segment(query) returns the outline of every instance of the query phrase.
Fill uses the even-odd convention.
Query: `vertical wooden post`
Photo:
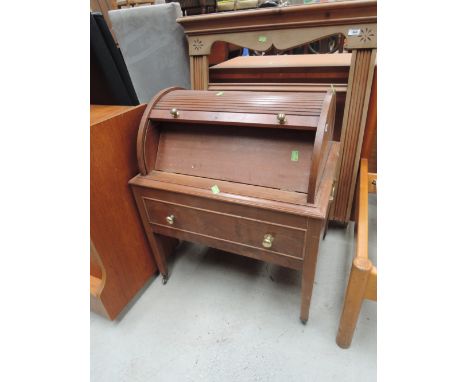
[[[343,306],[338,333],[336,339],[336,344],[342,348],[347,348],[350,346],[360,312],[362,304],[366,294],[367,284],[369,276],[372,270],[372,264],[368,259],[356,257],[353,261]]]
[[[360,156],[368,109],[375,64],[376,53],[376,49],[354,49],[352,52],[353,56],[349,75],[348,84],[341,137],[341,148],[338,183],[335,202],[332,213],[332,220],[340,222],[345,222],[349,221]]]
[[[208,90],[208,78],[209,74],[208,70],[208,55],[198,55],[196,56],[190,56],[190,66],[191,84],[192,90]]]

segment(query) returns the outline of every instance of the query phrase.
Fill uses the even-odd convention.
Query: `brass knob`
[[[170,111],[170,114],[174,117],[172,118],[177,118],[179,115],[179,113],[177,109],[176,108],[172,108]]]
[[[277,116],[277,118],[280,124],[284,124],[286,121],[286,115],[283,113],[278,113]]]
[[[263,247],[267,248],[271,248],[274,239],[273,235],[269,234],[265,234],[264,238],[262,243]]]
[[[171,225],[173,225],[175,220],[175,216],[173,215],[168,216],[166,218],[166,222]]]

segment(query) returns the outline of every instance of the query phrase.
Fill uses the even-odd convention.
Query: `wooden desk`
[[[90,122],[90,178],[91,260],[90,269],[91,309],[111,319],[115,318],[148,280],[153,276],[157,269],[145,236],[127,180],[138,173],[135,142],[139,123],[146,105],[134,106],[105,106],[91,105]]]
[[[208,58],[214,41],[222,41],[258,51],[265,51],[273,45],[280,50],[288,49],[318,40],[329,35],[340,34],[347,38],[343,47],[353,53],[349,73],[348,88],[344,111],[337,192],[332,214],[334,220],[345,223],[349,221],[356,180],[374,70],[377,47],[377,0],[366,0],[304,5],[207,15],[183,17],[177,20],[185,29],[189,45],[192,89],[208,89],[209,76],[208,69]]]
[[[158,94],[149,104],[141,121],[137,144],[140,174],[130,181],[146,233],[165,283],[169,275],[166,263],[171,238],[191,241],[234,253],[302,271],[302,297],[300,318],[304,324],[308,318],[318,250],[332,196],[339,148],[339,144],[332,141],[335,109],[335,92],[300,93],[221,91],[194,91],[170,88]]]

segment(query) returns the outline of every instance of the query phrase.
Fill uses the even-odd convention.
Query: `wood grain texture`
[[[139,160],[142,174],[148,174],[158,152],[154,170],[209,178],[308,193],[308,203],[314,203],[330,142],[333,136],[335,105],[335,92],[324,93],[241,92],[231,91],[221,92],[168,89],[161,92],[149,113],[145,111],[146,120],[141,120],[139,136]],[[266,127],[276,129],[266,132],[252,127]],[[299,132],[294,130],[316,130],[314,134]],[[285,120],[278,121],[282,112]],[[240,131],[235,126],[244,127]],[[291,159],[294,152],[297,158]]]
[[[302,251],[305,235],[305,230],[298,228],[291,227],[236,215],[231,215],[213,210],[209,210],[200,206],[176,204],[149,198],[143,198],[146,213],[150,224],[158,228],[162,226],[171,229],[199,234],[233,242],[238,238],[243,238],[236,244],[254,247],[263,251],[262,242],[266,233],[274,236],[273,245],[268,251],[281,255],[302,259]],[[165,221],[168,216],[174,216],[174,221],[171,225]]]
[[[140,174],[145,175],[154,167],[157,151],[159,136],[159,131],[155,125],[149,118],[149,116],[155,103],[167,93],[180,88],[178,87],[171,87],[162,90],[156,94],[148,104],[145,109],[139,124],[137,139],[136,143],[137,151],[137,157]]]
[[[190,36],[195,35],[199,36],[227,32],[240,32],[266,30],[282,30],[290,28],[313,27],[324,27],[332,25],[351,25],[359,23],[375,23],[377,19],[377,1],[347,1],[278,8],[269,8],[254,10],[248,10],[240,12],[230,12],[196,16],[182,17],[177,20],[184,28],[186,34]]]
[[[208,68],[208,58],[207,54],[202,56],[190,56],[190,66],[191,82],[191,86],[193,90],[207,90],[208,86],[208,75],[209,77]]]
[[[253,82],[257,83],[270,82],[305,83],[315,83],[334,84],[347,83],[349,69],[351,61],[351,54],[345,53],[341,54],[319,54],[297,55],[257,56],[240,56],[209,68],[210,79],[210,83]]]
[[[355,230],[356,242],[356,248],[345,296],[339,327],[336,339],[337,344],[344,349],[350,346],[360,312],[363,299],[377,300],[377,269],[368,258],[368,203],[369,183],[368,164],[367,159],[362,159],[360,164],[358,192],[356,196],[357,212],[357,218]]]
[[[348,84],[348,93],[345,106],[341,139],[342,145],[342,149],[337,188],[337,193],[333,209],[331,213],[332,219],[341,222],[345,222],[349,221],[356,182],[362,143],[365,127],[375,62],[376,50],[355,50]]]
[[[202,57],[210,54],[212,44],[218,40],[262,52],[266,51],[272,47],[282,50],[288,49],[318,40],[324,37],[336,34],[346,36],[345,49],[353,51],[355,56],[357,51],[363,51],[358,60],[354,57],[351,63],[352,72],[348,77],[348,84],[354,84],[354,89],[348,88],[345,110],[349,110],[350,117],[345,116],[351,126],[346,134],[342,132],[343,151],[341,156],[343,163],[340,163],[339,181],[337,185],[337,197],[330,215],[335,220],[345,224],[349,221],[364,127],[368,104],[368,90],[372,77],[367,71],[377,46],[377,1],[348,1],[287,7],[179,18],[178,22],[183,26],[189,42],[189,52],[192,61],[191,72],[193,89],[207,89],[205,79],[208,74],[207,65],[194,65],[195,60],[200,61]],[[360,32],[354,36],[349,35],[349,29],[356,29]],[[371,80],[366,84],[363,78],[367,76]],[[360,115],[364,116],[361,121],[355,119]],[[369,52],[371,52],[371,59],[367,58]],[[356,79],[353,83],[354,74]]]
[[[369,171],[375,173],[377,172],[377,66],[375,66],[370,98],[363,141],[361,153],[361,158],[365,158],[369,160],[368,161]]]
[[[332,90],[326,93],[234,92],[216,92],[170,89],[162,92],[146,110],[141,121],[138,139],[139,161],[144,164],[145,174],[136,175],[130,182],[141,219],[159,269],[166,280],[169,274],[166,260],[172,251],[165,243],[169,238],[190,241],[302,271],[301,320],[305,323],[308,317],[320,237],[328,210],[339,156],[339,143],[332,143],[335,106],[335,94]],[[299,130],[279,119],[275,128],[258,128],[265,115],[257,112],[274,113],[285,108],[290,119],[292,113],[318,117],[316,129]],[[230,113],[251,115],[254,123],[240,121],[220,118],[227,108]],[[173,119],[169,120],[154,112],[167,112],[172,110]],[[202,113],[189,120],[183,113],[195,111]],[[148,139],[149,134],[158,137]],[[176,107],[180,114],[171,109]]]
[[[257,197],[247,197],[237,193],[239,189],[253,186],[226,181],[219,183],[224,191],[225,184],[229,184],[232,194],[220,192],[214,195],[208,187],[215,180],[202,177],[192,176],[169,172],[158,169],[144,176],[139,175],[130,181],[142,220],[158,264],[163,263],[163,273],[168,274],[166,259],[170,251],[162,248],[161,239],[170,237],[195,242],[260,260],[303,271],[302,300],[300,318],[305,323],[308,317],[320,235],[323,225],[338,159],[339,145],[335,142],[327,154],[326,165],[315,206],[298,206]],[[263,242],[266,234],[272,235],[273,241],[271,248],[265,248]],[[158,150],[158,156],[165,156],[161,146]],[[159,145],[164,141],[161,137]],[[266,193],[270,191],[262,187]],[[171,146],[176,143],[167,143]]]
[[[138,125],[146,105],[132,107],[92,106],[90,132],[90,177],[91,181],[90,196],[91,239],[95,247],[97,256],[105,274],[101,292],[95,292],[91,302],[93,307],[113,320],[155,272],[156,266],[139,219],[130,188],[126,182],[138,173],[138,169],[135,142],[137,137]]]

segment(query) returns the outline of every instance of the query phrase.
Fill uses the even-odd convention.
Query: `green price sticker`
[[[267,37],[262,35],[258,37],[258,41],[262,43],[266,42],[267,38]]]
[[[299,160],[299,152],[298,150],[295,150],[291,151],[291,161],[294,161],[295,162]]]
[[[213,185],[211,188],[212,193],[214,194],[218,194],[220,191],[218,186],[217,185]]]
[[[225,93],[223,91],[219,91],[221,92],[216,93],[216,96],[221,96]]]

